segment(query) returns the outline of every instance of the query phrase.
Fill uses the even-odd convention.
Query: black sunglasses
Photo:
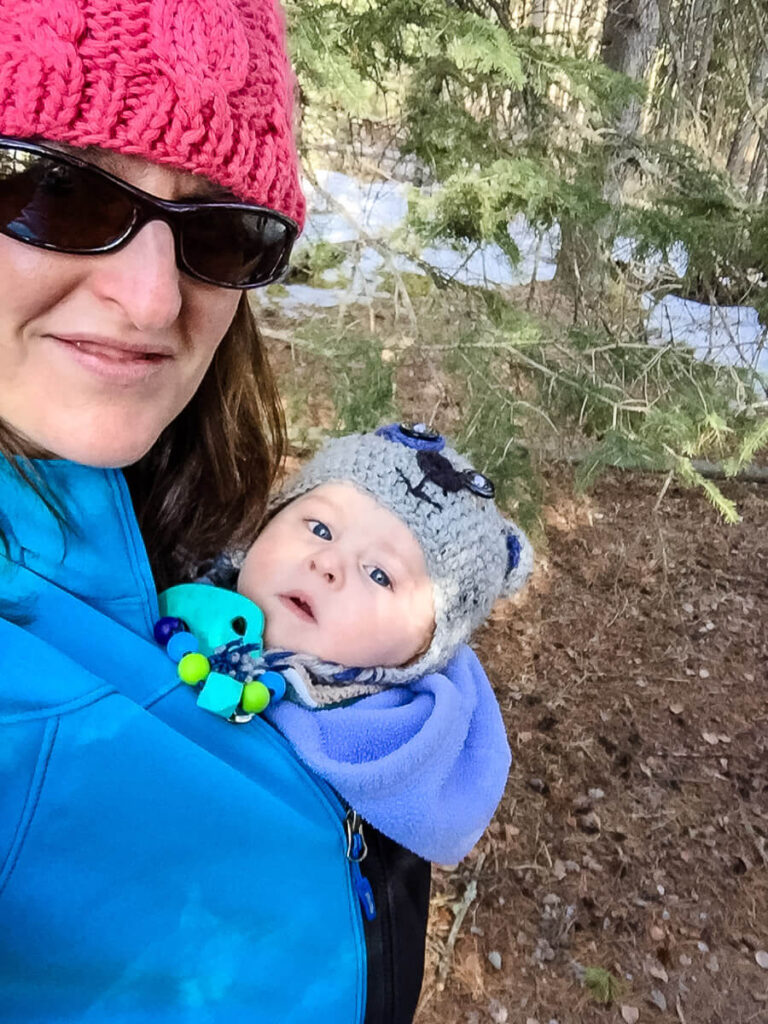
[[[290,218],[267,208],[233,202],[180,202],[161,200],[86,162],[41,144],[0,136],[0,233],[19,241],[56,252],[91,255],[113,252],[127,244],[147,222],[161,219],[173,231],[177,265],[184,273],[207,283],[227,288],[246,289],[275,283],[285,274],[298,227]]]

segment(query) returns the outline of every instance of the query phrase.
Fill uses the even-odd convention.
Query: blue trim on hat
[[[507,573],[517,568],[519,564],[522,551],[522,545],[517,535],[513,532],[509,532],[506,537],[506,541],[508,556]]]
[[[445,447],[446,443],[445,439],[441,436],[433,440],[426,440],[408,436],[401,430],[398,422],[381,427],[375,431],[376,436],[382,437],[389,441],[401,444],[409,448],[419,451],[434,451],[439,452]]]

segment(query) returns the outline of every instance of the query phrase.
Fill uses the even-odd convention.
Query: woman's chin
[[[82,426],[73,423],[65,433],[53,430],[29,432],[29,445],[23,453],[39,457],[64,460],[96,468],[124,468],[138,461],[149,451],[161,432],[162,427],[147,425],[143,430],[135,423],[131,429],[128,424],[122,425],[105,422],[100,427]]]
[[[106,441],[85,440],[82,444],[67,444],[56,457],[95,468],[124,468],[137,462],[149,451],[157,437],[153,436],[144,442],[114,440],[110,442]]]

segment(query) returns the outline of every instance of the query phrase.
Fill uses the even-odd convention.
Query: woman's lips
[[[279,595],[280,602],[290,611],[294,613],[302,621],[315,623],[316,620],[311,602],[306,594],[299,592],[293,592]]]
[[[80,336],[72,337],[51,335],[52,340],[79,365],[103,378],[119,383],[132,383],[141,382],[154,375],[173,359],[173,354],[168,350],[129,344],[115,339]]]

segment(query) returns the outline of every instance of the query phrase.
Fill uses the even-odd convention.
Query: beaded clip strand
[[[286,685],[284,679],[278,672],[253,667],[253,657],[261,654],[261,644],[233,640],[218,647],[209,657],[199,651],[199,641],[189,629],[185,621],[175,616],[164,616],[154,624],[154,637],[176,664],[179,680],[199,690],[197,702],[200,707],[236,723],[248,722],[254,715],[262,713],[272,702],[280,700],[285,695]]]

